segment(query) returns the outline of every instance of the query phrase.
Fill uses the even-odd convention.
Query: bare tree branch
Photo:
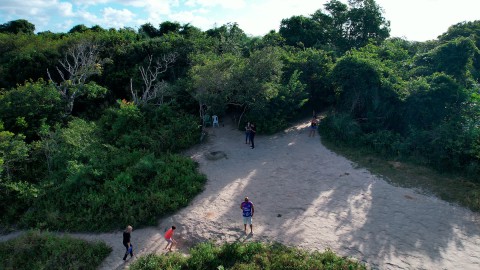
[[[148,63],[146,67],[140,65],[139,69],[143,83],[143,88],[140,95],[137,90],[133,89],[133,83],[131,78],[130,88],[134,104],[139,105],[145,105],[152,101],[156,101],[155,105],[159,105],[163,104],[164,97],[168,92],[168,84],[164,81],[158,81],[159,75],[167,71],[167,70],[176,60],[178,56],[178,53],[172,53],[164,55],[153,62],[153,55],[148,56]]]
[[[66,53],[63,59],[59,61],[60,67],[57,66],[56,69],[62,81],[56,84],[47,68],[47,73],[50,80],[55,83],[55,87],[61,94],[66,103],[65,116],[70,115],[73,109],[75,99],[82,94],[83,87],[86,83],[87,79],[93,75],[101,74],[101,62],[98,51],[98,46],[88,41],[83,41],[69,48]]]

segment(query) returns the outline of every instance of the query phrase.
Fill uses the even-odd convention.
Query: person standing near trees
[[[247,123],[245,127],[245,140],[246,140],[245,144],[250,144],[250,136],[251,126],[250,122],[247,122]]]
[[[129,225],[128,225],[126,229],[123,233],[123,245],[125,246],[126,250],[123,260],[125,261],[129,253],[133,258],[133,247],[131,243],[131,233],[133,229],[133,227]]]
[[[250,202],[248,197],[245,197],[244,200],[245,201],[241,203],[240,208],[241,210],[242,208],[243,216],[244,230],[246,234],[247,232],[247,224],[249,224],[251,229],[250,233],[253,234],[253,229],[252,220],[254,213],[254,206],[252,202],[251,201]]]
[[[250,137],[251,149],[254,149],[255,148],[254,143],[254,138],[256,134],[256,127],[254,123],[251,123],[250,128]]]
[[[316,117],[314,115],[310,123],[310,130],[309,137],[314,137],[318,126],[318,121]]]

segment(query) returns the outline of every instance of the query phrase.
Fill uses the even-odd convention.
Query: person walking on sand
[[[256,127],[254,123],[251,123],[250,128],[250,137],[251,149],[254,149],[255,148],[254,143],[254,138],[256,134]]]
[[[177,227],[173,226],[165,233],[165,239],[167,242],[167,244],[164,249],[167,250],[167,247],[169,251],[172,251],[173,246],[177,244],[177,243],[173,238],[174,231],[176,228]],[[170,248],[169,246],[170,244]]]
[[[316,117],[314,116],[310,122],[310,128],[309,137],[314,137],[317,129],[318,123],[318,121]]]
[[[243,216],[244,230],[246,234],[247,232],[247,224],[251,225],[250,226],[250,233],[253,234],[253,229],[252,220],[254,213],[254,204],[250,201],[248,197],[245,197],[244,200],[245,201],[241,203],[240,208],[241,210],[242,208]]]
[[[247,122],[246,126],[245,127],[245,140],[246,140],[245,144],[250,144],[250,133],[251,129],[250,125],[251,126],[250,122]]]
[[[125,246],[126,250],[123,259],[125,261],[129,253],[133,258],[133,247],[131,243],[131,233],[133,229],[133,227],[129,225],[128,225],[123,233],[123,245]]]

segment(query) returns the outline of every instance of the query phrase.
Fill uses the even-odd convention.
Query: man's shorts
[[[168,243],[172,243],[172,238],[168,238],[168,240],[166,237],[165,239]]]
[[[250,224],[251,226],[252,222],[252,217],[251,216],[249,217],[243,217],[243,223],[246,224]]]

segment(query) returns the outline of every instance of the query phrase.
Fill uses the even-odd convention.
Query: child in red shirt
[[[167,244],[165,248],[164,247],[165,251],[168,247],[170,245],[169,251],[172,251],[172,247],[177,243],[173,238],[174,231],[176,228],[177,227],[173,226],[165,233],[165,239],[167,242]]]

